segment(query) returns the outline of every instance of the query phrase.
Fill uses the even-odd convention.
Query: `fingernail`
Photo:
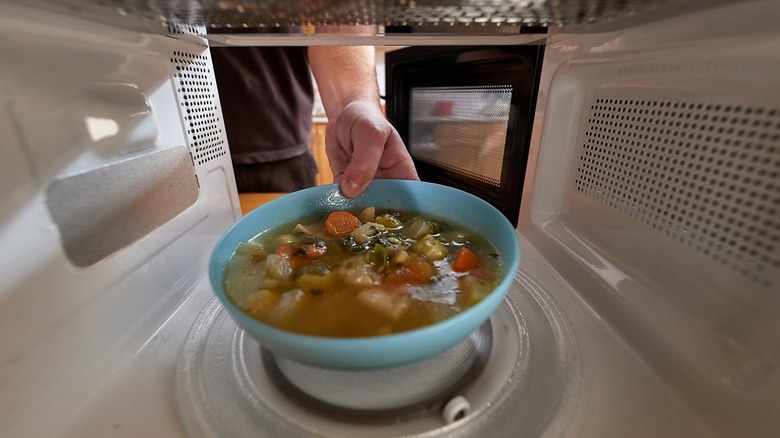
[[[359,195],[362,191],[363,187],[353,180],[346,180],[343,185],[343,189],[344,195],[350,198],[353,198]]]

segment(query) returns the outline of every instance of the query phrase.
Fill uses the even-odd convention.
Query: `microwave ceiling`
[[[579,29],[600,28],[630,24],[632,19],[639,16],[644,20],[718,3],[724,1],[684,0],[302,0],[34,0],[0,0],[0,2],[17,3],[90,19],[121,27],[172,34],[192,34],[254,36],[253,40],[304,37],[309,45],[314,40],[328,41],[328,37],[400,37],[411,39],[418,37],[516,37],[541,38],[548,30],[566,27]],[[228,37],[211,39],[226,42]],[[323,38],[312,39],[315,34]]]

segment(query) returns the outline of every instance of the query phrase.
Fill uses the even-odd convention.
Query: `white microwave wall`
[[[715,8],[692,19],[684,15],[663,21],[663,25],[600,34],[552,36],[548,41],[541,88],[547,97],[541,101],[538,157],[521,213],[520,228],[553,265],[560,267],[581,296],[673,389],[718,431],[734,436],[747,422],[771,430],[767,406],[776,405],[780,353],[776,334],[780,332],[780,91],[780,49],[776,21],[778,5],[772,1]]]
[[[0,436],[45,436],[61,429],[107,379],[127,364],[204,280],[205,260],[220,234],[241,215],[233,176],[207,44],[200,38],[187,39],[194,29],[169,29],[170,36],[128,30],[4,2],[0,6],[0,126],[2,157],[0,164],[0,243],[0,272],[0,366],[2,370]]]

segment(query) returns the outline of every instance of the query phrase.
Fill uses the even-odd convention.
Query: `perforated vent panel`
[[[216,92],[216,85],[207,52],[197,54],[180,51],[174,51],[171,61],[175,68],[176,91],[181,107],[181,113],[187,134],[193,159],[196,165],[201,165],[226,154],[227,147],[218,108],[218,96]]]
[[[195,26],[190,24],[184,23],[180,23],[174,20],[166,22],[166,29],[169,34],[196,35],[205,35],[205,29],[199,26]]]
[[[765,108],[697,102],[598,98],[592,105],[575,179],[576,190],[604,203],[729,267],[767,287],[771,285],[766,272],[780,268],[780,112],[777,108]]]
[[[152,19],[163,15],[185,21],[207,22],[210,27],[276,27],[292,25],[323,24],[350,25],[354,24],[417,25],[429,24],[446,26],[461,25],[472,25],[504,27],[514,24],[552,25],[590,22],[615,18],[666,5],[669,0],[625,0],[618,2],[599,0],[578,0],[556,1],[534,0],[461,0],[453,1],[431,0],[402,1],[352,0],[334,2],[329,0],[312,0],[304,2],[294,2],[279,0],[196,0],[188,2],[165,0],[70,0],[70,2],[95,4],[116,9],[122,14],[130,13]]]

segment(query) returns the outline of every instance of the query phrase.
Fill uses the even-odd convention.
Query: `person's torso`
[[[305,47],[217,47],[210,49],[228,141],[233,162],[239,164],[275,161],[300,155],[310,148],[311,136],[311,118],[313,103],[313,83],[307,60]]]

